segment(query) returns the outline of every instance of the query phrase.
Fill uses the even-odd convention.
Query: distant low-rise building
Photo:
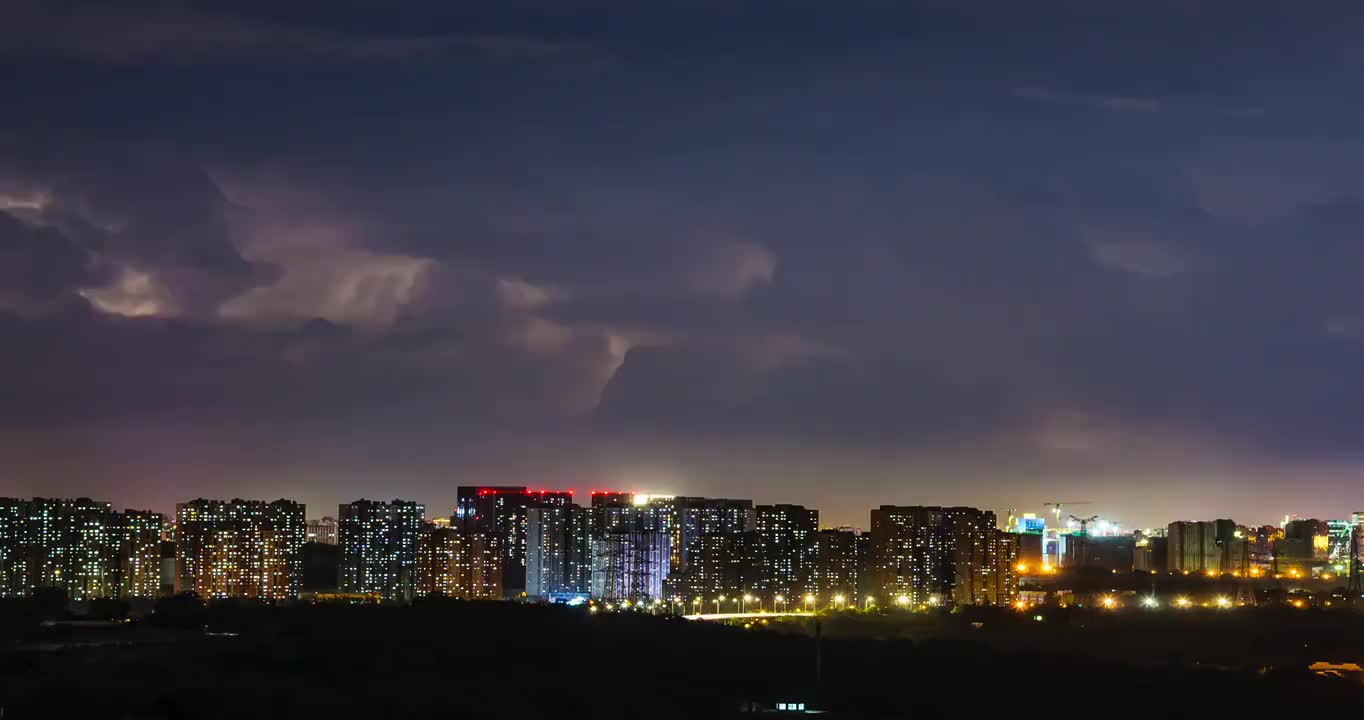
[[[1168,537],[1162,536],[1147,536],[1135,540],[1133,551],[1133,569],[1137,571],[1158,574],[1163,574],[1169,571]]]
[[[329,517],[309,520],[307,524],[306,537],[306,542],[333,545],[338,544],[337,527],[337,522],[335,518]]]

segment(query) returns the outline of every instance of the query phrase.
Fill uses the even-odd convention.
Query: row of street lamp
[[[727,603],[734,603],[735,611],[740,613],[747,612],[748,604],[759,601],[759,610],[763,609],[760,598],[747,594],[733,596],[719,595],[709,601],[700,596],[693,598],[691,604],[696,613],[699,615],[704,604],[713,603],[715,614],[720,614]],[[841,593],[830,597],[830,605],[836,609],[841,610],[857,606],[855,599],[850,604],[850,599]],[[801,607],[808,613],[814,610],[818,598],[813,594],[805,594],[802,599]],[[780,612],[789,606],[787,598],[779,593],[773,597],[773,612]],[[867,610],[877,606],[875,597],[869,595],[862,597],[861,608]],[[895,598],[895,604],[901,607],[908,607],[912,604],[910,596],[901,594]],[[935,595],[928,599],[927,605],[936,606],[941,602],[939,596]]]

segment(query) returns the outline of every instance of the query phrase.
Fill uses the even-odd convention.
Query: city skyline
[[[866,506],[850,507],[845,503],[837,504],[843,512],[831,513],[823,506],[807,502],[803,503],[784,497],[747,497],[738,492],[707,494],[688,492],[663,492],[647,488],[628,488],[606,485],[584,489],[546,485],[522,485],[531,493],[572,494],[574,504],[587,508],[592,493],[619,493],[652,497],[742,498],[755,504],[774,505],[792,504],[805,506],[820,511],[820,528],[851,528],[866,531],[870,525],[870,513],[885,504],[914,506],[975,507],[990,511],[1003,518],[1012,510],[1018,515],[1030,514],[1046,518],[1054,518],[1054,510],[1045,503],[1011,505],[951,500],[951,494],[933,494],[932,501],[910,497],[896,500],[872,501]],[[1144,515],[1146,522],[1132,522],[1121,508],[1111,509],[1091,500],[1071,500],[1082,504],[1065,513],[1063,520],[1073,511],[1083,515],[1096,514],[1104,521],[1129,532],[1146,528],[1161,528],[1172,522],[1228,518],[1249,526],[1280,525],[1289,517],[1342,519],[1364,511],[1364,500],[1356,506],[1322,501],[1289,504],[1283,511],[1260,514],[1238,513],[1213,505],[1207,510],[1189,507],[1166,516]],[[295,497],[267,494],[251,496],[228,492],[209,493],[201,498],[220,501],[239,499],[266,501],[282,499],[298,502],[305,507],[309,522],[324,518],[335,518],[339,508],[361,501],[382,503],[397,499],[425,506],[427,521],[437,518],[455,519],[458,505],[456,488],[452,487],[449,502],[431,502],[405,495],[376,493],[362,494],[335,503],[315,504]],[[151,511],[173,518],[177,507],[184,499],[171,502],[169,508],[133,502],[111,501],[104,495],[73,494],[65,497],[80,497],[113,503],[113,507],[131,511]],[[516,483],[488,483],[471,487],[505,487]],[[10,493],[14,496],[45,497],[40,493]],[[1316,511],[1301,510],[1308,507],[1323,508]],[[1056,523],[1049,520],[1049,527]]]
[[[742,3],[665,0],[652,4],[412,0],[397,14],[380,3],[15,1],[0,28],[0,71],[12,93],[0,133],[0,495],[110,498],[167,514],[184,498],[295,498],[319,517],[356,498],[408,498],[436,509],[453,507],[457,485],[518,485],[742,498],[816,508],[827,525],[866,526],[868,509],[887,503],[1039,511],[1045,501],[1074,500],[1130,528],[1219,516],[1262,525],[1291,514],[1336,518],[1363,508],[1364,366],[1364,155],[1352,5],[1329,2],[1295,13],[1270,0],[1093,4],[1068,0]]]
[[[58,591],[75,603],[115,600],[142,603],[184,594],[210,602],[239,599],[276,603],[319,602],[409,604],[426,597],[586,606],[589,613],[634,608],[704,619],[732,610],[742,616],[765,603],[776,613],[894,607],[902,611],[985,606],[1023,611],[1047,605],[1091,604],[1113,611],[1131,602],[1149,610],[1160,606],[1155,583],[1166,583],[1165,601],[1179,609],[1193,602],[1169,585],[1213,591],[1199,606],[1226,609],[1278,602],[1300,609],[1342,602],[1353,605],[1361,591],[1359,564],[1364,511],[1342,519],[1286,517],[1280,525],[1253,526],[1227,519],[1171,522],[1160,528],[1125,530],[1070,516],[1055,508],[1058,528],[1031,514],[1001,517],[989,510],[962,506],[884,505],[871,509],[869,528],[822,529],[818,509],[792,504],[755,504],[749,499],[643,495],[596,490],[579,505],[573,493],[511,486],[461,486],[459,503],[449,518],[427,519],[424,505],[410,500],[357,500],[339,507],[330,537],[293,500],[194,500],[178,503],[173,519],[142,510],[114,511],[111,503],[87,498],[0,498],[0,599],[36,598]],[[1235,600],[1224,592],[1228,582],[1237,584]],[[1150,595],[1131,598],[1149,581]]]

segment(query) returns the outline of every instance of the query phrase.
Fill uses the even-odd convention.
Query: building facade
[[[33,554],[27,539],[27,501],[14,498],[0,498],[0,598],[14,598],[28,596],[34,588]]]
[[[1220,554],[1217,544],[1217,523],[1206,521],[1175,521],[1167,526],[1167,540],[1168,566],[1171,571],[1193,573],[1220,572]]]
[[[435,595],[468,600],[501,600],[504,593],[502,574],[505,563],[504,538],[496,533],[487,533],[452,527],[428,526],[421,535],[418,547],[417,590],[420,595]]]
[[[1018,546],[1011,534],[997,529],[994,513],[966,507],[904,506],[882,506],[871,512],[871,571],[877,591],[886,601],[896,601],[902,597],[911,604],[955,603],[961,605],[1003,605],[1012,601],[1017,589],[1016,561]]]
[[[591,561],[590,523],[588,509],[574,504],[527,508],[527,540],[526,593],[529,600],[547,600],[558,594],[586,594],[590,591]]]
[[[591,597],[611,601],[627,601],[638,603],[665,599],[664,585],[669,563],[669,534],[654,530],[621,530],[608,532],[592,541]]]
[[[64,589],[71,600],[86,600],[118,597],[120,589],[118,570],[123,528],[121,519],[109,503],[93,501],[87,498],[71,499],[34,498],[29,505],[27,522],[29,543],[36,557],[36,586]]]
[[[338,506],[337,537],[341,549],[340,590],[344,593],[377,593],[386,601],[408,602],[414,597],[418,538],[424,522],[425,508],[421,503],[397,500],[388,503],[362,500]]]
[[[837,596],[856,597],[866,594],[869,535],[849,528],[819,530],[814,536],[812,584],[807,593],[820,598],[828,598]],[[804,596],[792,593],[792,602]]]
[[[122,514],[123,523],[122,544],[119,555],[120,595],[125,598],[153,598],[162,595],[162,536],[165,516],[155,512],[128,510]]]
[[[526,589],[527,511],[530,507],[548,507],[573,505],[573,491],[531,490],[524,486],[460,486],[457,490],[457,503],[450,521],[452,527],[457,527],[467,532],[494,533],[502,538],[500,545],[504,553],[504,562],[501,577],[504,591],[509,598],[523,598]]]
[[[1073,535],[1067,546],[1067,551],[1063,560],[1063,566],[1107,570],[1120,573],[1130,573],[1134,568],[1135,560],[1136,538],[1130,535],[1112,536],[1091,536]]]
[[[798,505],[781,504],[777,505],[760,505],[755,507],[756,527],[759,552],[756,561],[763,570],[751,591],[764,596],[777,595],[790,596],[803,595],[814,590],[814,572],[815,535],[818,531],[818,511]]]
[[[177,506],[176,536],[177,592],[194,592],[204,599],[241,598],[278,601],[296,598],[302,588],[302,548],[306,534],[305,507],[288,499],[270,502],[235,499],[231,501],[197,499]]]
[[[1135,540],[1134,544],[1133,565],[1134,570],[1154,574],[1165,574],[1169,569],[1168,536],[1144,536]]]
[[[333,545],[338,544],[337,523],[336,519],[332,517],[321,517],[323,518],[309,520],[307,524],[306,542]]]
[[[70,599],[79,601],[112,598],[146,598],[160,595],[160,546],[164,520],[160,514],[135,510],[115,512],[109,503],[90,500],[34,498],[29,500],[0,498],[0,597],[24,597],[44,588],[61,589]]]

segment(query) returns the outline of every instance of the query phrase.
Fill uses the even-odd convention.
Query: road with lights
[[[684,615],[683,618],[689,620],[727,620],[761,618],[788,617],[813,617],[816,613],[810,612],[751,612],[749,613],[720,613]]]

